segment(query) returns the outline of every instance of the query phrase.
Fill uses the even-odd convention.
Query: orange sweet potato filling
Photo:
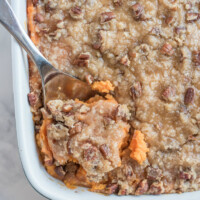
[[[93,83],[92,85],[92,89],[98,91],[102,93],[109,93],[109,92],[114,90],[114,86],[112,84],[109,80],[105,81],[98,81]]]
[[[129,148],[132,152],[131,151],[130,157],[137,161],[140,165],[141,164],[146,160],[146,153],[150,150],[147,147],[147,146],[144,140],[144,134],[142,133],[138,130],[137,129],[134,133],[133,137],[130,144]]]

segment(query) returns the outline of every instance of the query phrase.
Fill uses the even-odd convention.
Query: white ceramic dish
[[[138,197],[132,196],[126,196],[120,197],[112,195],[113,196],[106,196],[99,194],[88,192],[86,189],[80,188],[73,190],[66,188],[63,183],[51,177],[45,170],[39,161],[35,141],[33,124],[32,117],[27,99],[27,95],[29,91],[28,78],[28,73],[27,56],[18,45],[12,38],[12,58],[13,80],[13,86],[15,106],[15,113],[17,130],[17,134],[19,150],[22,164],[24,169],[25,174],[31,185],[42,195],[50,199],[57,200],[93,200],[91,199],[100,200],[127,200],[131,199],[148,200],[174,200],[178,199],[185,200],[200,200],[200,192],[196,192],[181,194],[162,195],[156,196],[142,196]],[[12,0],[12,6],[22,25],[25,27],[26,21],[26,0]]]

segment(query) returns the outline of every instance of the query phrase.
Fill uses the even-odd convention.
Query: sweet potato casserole
[[[99,94],[84,102],[78,99],[65,101],[57,99],[49,101],[45,110],[42,101],[41,79],[34,65],[31,61],[29,71],[30,77],[30,92],[28,97],[32,112],[35,125],[36,139],[44,166],[51,175],[63,181],[67,187],[83,186],[88,187],[90,191],[107,194],[130,195],[176,193],[199,190],[200,186],[200,41],[200,0],[28,0],[27,8],[29,33],[31,38],[45,57],[58,69],[75,76],[91,85]]]

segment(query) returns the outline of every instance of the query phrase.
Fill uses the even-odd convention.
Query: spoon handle
[[[41,66],[45,65],[43,64],[48,62],[36,47],[26,33],[20,24],[7,0],[0,0],[0,22],[10,33],[26,51],[35,63],[41,75]]]

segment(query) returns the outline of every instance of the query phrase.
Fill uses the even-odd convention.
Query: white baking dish
[[[27,99],[27,93],[29,92],[28,77],[28,73],[27,56],[18,45],[12,38],[12,57],[13,79],[13,85],[15,108],[15,113],[17,130],[17,134],[19,150],[21,159],[25,174],[31,185],[42,195],[50,199],[61,200],[93,200],[91,199],[100,200],[108,199],[111,200],[118,200],[116,199],[125,200],[131,199],[148,200],[175,200],[179,198],[183,200],[200,200],[200,192],[196,192],[181,194],[180,195],[174,194],[170,195],[148,196],[142,196],[138,197],[132,196],[124,196],[120,197],[112,195],[113,196],[107,196],[99,194],[89,192],[85,189],[81,188],[78,188],[74,190],[71,190],[65,187],[64,184],[50,176],[45,170],[39,161],[35,141],[33,124],[32,117]],[[22,25],[25,27],[26,21],[26,0],[12,0],[12,6]]]

